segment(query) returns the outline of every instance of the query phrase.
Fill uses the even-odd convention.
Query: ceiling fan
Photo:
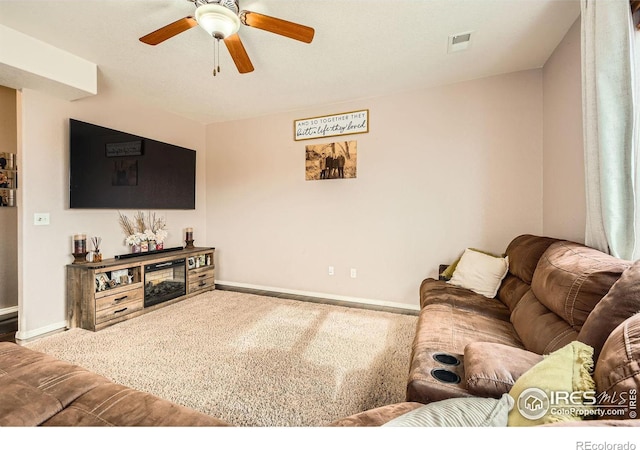
[[[260,29],[303,42],[310,43],[314,36],[314,29],[306,26],[247,10],[239,10],[238,0],[186,0],[195,4],[196,8],[194,16],[188,16],[171,23],[144,36],[139,39],[143,44],[156,45],[198,25],[214,38],[219,46],[219,41],[223,40],[239,72],[244,73],[252,72],[254,68],[241,40],[238,33],[241,24],[251,27]],[[219,66],[213,70],[214,76],[220,70]]]

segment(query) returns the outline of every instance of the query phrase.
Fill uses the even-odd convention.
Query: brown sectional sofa
[[[137,390],[113,383],[103,377],[71,364],[56,359],[52,357],[9,342],[0,342],[0,426],[189,426],[227,426],[225,422]]]
[[[427,279],[423,281],[420,290],[421,311],[413,346],[407,396],[408,400],[423,403],[454,397],[487,394],[482,368],[495,360],[501,368],[508,360],[512,366],[510,372],[515,377],[528,368],[540,355],[549,353],[576,339],[589,313],[631,263],[575,243],[528,235],[516,237],[504,252],[509,258],[509,272],[503,281],[495,299],[488,299],[467,289],[457,287],[440,280]],[[432,357],[439,353],[451,354],[461,361],[457,366],[444,367],[462,379],[459,383],[443,383],[432,376],[432,371],[443,367]],[[465,370],[469,361],[474,371]],[[523,364],[514,364],[521,356]],[[513,379],[501,380],[512,385]],[[508,351],[509,357],[500,356]],[[532,353],[513,350],[524,349]]]
[[[523,235],[514,239],[505,251],[509,259],[509,270],[495,298],[491,299],[441,280],[425,279],[420,288],[421,309],[411,353],[406,402],[384,406],[335,421],[331,426],[377,426],[428,403],[449,398],[474,396],[498,398],[510,390],[517,378],[550,353],[577,339],[594,348],[596,392],[614,396],[640,387],[640,313],[640,264],[621,260],[576,243],[545,237]],[[97,425],[128,426],[224,426],[229,424],[215,418],[117,384],[81,368],[12,343],[0,343],[0,426],[42,425],[46,426]],[[621,419],[604,416],[599,420],[563,423],[571,426],[594,425],[639,426],[640,420],[632,416]]]
[[[545,237],[523,235],[515,238],[507,247],[506,254],[509,258],[509,271],[502,282],[496,298],[490,299],[442,280],[424,279],[420,288],[421,309],[413,344],[407,390],[407,402],[378,408],[336,421],[333,426],[378,426],[423,404],[454,397],[480,396],[497,398],[509,391],[519,377],[548,354],[575,340],[583,342],[594,348],[596,392],[600,394],[640,388],[640,313],[640,271],[640,262],[624,261],[577,243]],[[583,421],[581,425],[640,425],[640,419],[613,420],[606,416],[599,420]]]

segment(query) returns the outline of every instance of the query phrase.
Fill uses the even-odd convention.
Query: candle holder
[[[194,248],[193,243],[194,242],[193,235],[193,230],[192,228],[188,228],[186,229],[185,238],[186,248],[190,249]]]
[[[82,264],[87,262],[86,259],[88,252],[83,252],[79,253],[73,253],[74,259],[73,264]]]
[[[86,235],[82,234],[78,234],[73,236],[73,248],[74,250],[72,254],[74,256],[74,260],[73,264],[80,264],[86,262],[86,255],[88,254],[87,250],[86,241]]]

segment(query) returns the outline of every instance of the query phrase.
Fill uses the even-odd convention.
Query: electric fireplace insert
[[[144,283],[144,306],[147,307],[164,302],[168,301],[175,298],[186,295],[186,267],[185,258],[175,260],[145,265]]]

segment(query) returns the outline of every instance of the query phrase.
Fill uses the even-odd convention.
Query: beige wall
[[[0,213],[0,317],[3,313],[11,313],[18,305],[18,270],[17,249],[18,223],[17,225],[18,212],[16,207],[2,207]],[[0,86],[0,152],[17,153],[17,94],[15,90]]]
[[[501,252],[518,233],[542,233],[542,70],[532,70],[420,91],[240,121],[208,125],[207,130],[207,226],[210,243],[218,248],[217,278],[222,282],[315,293],[373,303],[417,307],[419,283],[427,276],[436,276],[438,264],[452,261],[468,245]],[[357,139],[358,147],[358,178],[347,180],[304,181],[305,144]],[[370,133],[339,138],[294,142],[292,136],[293,119],[369,108],[370,112]],[[335,266],[335,276],[327,275],[328,265]],[[350,278],[350,268],[357,268],[357,279]]]
[[[22,154],[18,225],[20,296],[20,340],[65,326],[65,266],[71,262],[71,235],[81,232],[102,237],[105,257],[127,252],[114,210],[68,210],[68,121],[71,117],[198,150],[197,211],[166,211],[171,234],[167,246],[182,245],[181,229],[195,227],[196,244],[217,246],[217,279],[232,285],[261,287],[393,306],[417,307],[419,282],[427,276],[436,276],[438,264],[452,261],[464,247],[475,246],[500,253],[518,233],[541,233],[581,241],[584,225],[584,203],[580,93],[579,23],[572,28],[543,69],[515,73],[426,90],[238,121],[205,126],[131,101],[106,90],[95,97],[70,103],[28,89],[19,95],[18,110]],[[351,180],[304,181],[304,146],[341,139],[358,140],[358,178]],[[363,109],[370,109],[370,133],[360,135],[295,142],[292,138],[293,119]],[[50,212],[51,226],[32,226],[34,212]],[[350,268],[357,268],[357,279],[349,278]],[[336,268],[333,277],[326,274],[329,264]]]
[[[545,235],[572,240],[583,243],[586,219],[586,211],[583,142],[581,85],[581,50],[580,19],[578,19],[558,46],[543,68],[544,108],[544,136],[543,173],[544,191],[543,230]]]
[[[130,98],[115,95],[107,91],[98,96],[73,102],[63,101],[32,90],[24,90],[21,95],[22,151],[21,187],[18,198],[20,206],[20,273],[21,283],[18,339],[24,339],[65,326],[66,315],[65,292],[65,265],[72,262],[72,235],[85,232],[88,236],[101,236],[104,256],[108,258],[128,251],[118,224],[117,210],[88,210],[68,208],[68,145],[69,139],[68,118],[74,118],[197,150],[196,211],[156,211],[165,215],[169,229],[169,236],[165,245],[169,247],[183,245],[182,229],[193,226],[197,244],[207,244],[207,231],[205,225],[205,126],[186,119],[132,102]],[[47,226],[33,226],[33,214],[49,212],[51,225]],[[131,216],[134,211],[123,211]]]

